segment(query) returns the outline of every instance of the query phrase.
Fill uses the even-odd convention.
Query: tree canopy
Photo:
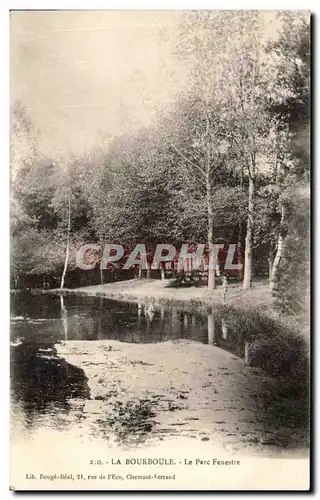
[[[173,50],[174,56],[185,61],[187,72],[186,87],[171,106],[160,110],[154,123],[131,134],[115,135],[108,147],[85,152],[82,156],[63,158],[47,158],[40,152],[38,143],[39,133],[22,103],[17,101],[12,108],[11,132],[12,203],[11,214],[12,252],[12,276],[52,274],[58,277],[64,265],[69,209],[70,221],[70,269],[75,268],[74,251],[79,244],[87,242],[119,242],[130,247],[141,241],[151,248],[158,243],[172,243],[197,242],[211,245],[216,242],[237,243],[245,265],[244,287],[249,287],[258,255],[269,263],[270,280],[275,294],[286,294],[286,283],[300,282],[304,264],[294,271],[291,256],[294,246],[300,244],[302,262],[306,263],[306,246],[309,200],[306,188],[309,182],[310,58],[310,23],[306,16],[284,12],[279,15],[279,36],[271,38],[265,35],[260,12],[210,12],[187,12],[181,22],[180,36]]]

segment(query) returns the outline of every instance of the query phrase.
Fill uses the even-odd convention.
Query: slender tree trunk
[[[280,189],[280,163],[278,160],[278,150],[275,154],[275,157],[273,167],[273,183],[274,185],[279,187]],[[275,256],[274,251],[274,247],[272,239],[269,244],[268,264],[269,270],[269,282],[271,288],[272,274],[273,264]],[[277,202],[276,198],[273,198],[271,204],[271,211],[272,215],[276,215],[277,213]]]
[[[238,265],[243,264],[242,260],[242,240],[243,226],[242,222],[241,213],[240,216],[238,224],[239,229],[237,245],[237,263]],[[241,169],[240,183],[240,187],[242,190],[243,186],[243,176],[244,178],[243,166]],[[243,266],[242,269],[239,269],[238,272],[239,279],[242,280],[243,278]]]
[[[268,272],[269,282],[271,282],[272,271],[273,263],[273,253],[271,245],[270,245],[268,257]]]
[[[142,279],[142,267],[143,266],[139,265],[138,272],[138,279]]]
[[[209,171],[207,171],[206,181],[207,201],[208,228],[207,237],[207,241],[209,249],[209,257],[208,280],[208,290],[212,292],[215,288],[215,264],[214,245],[214,238],[213,233],[214,225],[213,204],[212,189],[213,187],[212,178]]]
[[[149,263],[147,261],[147,279],[151,279],[151,267]]]
[[[240,233],[238,237],[237,248],[237,264],[240,265],[242,264],[243,265],[242,258],[242,246],[241,235]],[[238,273],[239,279],[242,280],[243,276],[243,266],[242,268],[241,270],[239,267]]]
[[[161,280],[165,280],[165,270],[163,266],[161,268]]]
[[[67,236],[67,242],[66,249],[65,262],[63,271],[61,279],[61,282],[60,289],[63,289],[64,285],[65,276],[66,274],[69,257],[70,245],[70,238],[71,218],[71,200],[69,195],[68,204],[68,217]]]
[[[255,185],[254,175],[252,171],[249,175],[249,187],[248,206],[247,229],[245,244],[244,274],[243,289],[246,290],[250,289],[252,285],[252,264],[253,250],[254,228],[254,207]]]
[[[283,253],[284,239],[284,228],[285,212],[283,204],[281,207],[281,216],[280,227],[277,244],[277,249],[275,257],[273,262],[270,279],[270,288],[272,291],[275,287],[276,283],[276,278],[279,267],[282,257]]]
[[[247,229],[245,248],[244,277],[243,285],[243,289],[246,290],[250,289],[252,285],[252,275],[254,232],[254,221],[255,199],[255,177],[256,163],[255,140],[255,134],[253,133],[250,140],[251,146],[253,149],[250,154],[249,162],[248,166],[249,174],[248,206]],[[251,103],[252,109],[255,109],[256,84],[258,73],[258,54],[257,50],[253,61],[252,76]]]
[[[271,291],[275,288],[276,282],[276,277],[279,266],[282,256],[283,249],[284,231],[284,222],[285,214],[284,207],[281,203],[281,216],[280,223],[279,232],[276,249],[276,253],[273,260],[273,256],[271,253],[271,262],[269,262],[269,282]],[[280,168],[280,163],[278,160],[278,154],[276,154],[274,168],[274,182],[276,186],[281,187],[280,182],[280,176],[281,172]],[[277,204],[275,199],[274,201],[273,208],[273,212],[276,213],[277,209]]]
[[[175,278],[176,276],[176,269],[175,262],[172,262],[171,266],[172,272],[172,278]]]
[[[104,284],[104,270],[105,269],[101,268],[101,264],[100,266],[100,284]],[[100,248],[102,248],[103,244],[102,239],[101,237],[99,243],[100,244]],[[101,263],[102,257],[101,255],[100,260],[100,265]]]

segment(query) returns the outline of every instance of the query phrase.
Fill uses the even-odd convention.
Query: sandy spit
[[[58,354],[71,364],[83,369],[88,379],[90,397],[79,408],[79,402],[75,402],[82,428],[84,419],[86,431],[109,440],[114,440],[121,446],[153,445],[172,438],[184,439],[210,442],[223,448],[229,453],[256,454],[267,456],[286,453],[283,446],[285,441],[288,453],[293,453],[289,443],[292,429],[273,429],[265,419],[264,394],[276,386],[278,381],[266,375],[262,370],[246,366],[242,360],[215,346],[182,340],[151,344],[132,344],[106,340],[102,341],[67,341],[57,345]]]

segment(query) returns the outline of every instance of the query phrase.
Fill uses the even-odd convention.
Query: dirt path
[[[94,433],[127,445],[143,441],[150,444],[172,438],[186,438],[217,443],[227,451],[270,456],[294,446],[298,438],[292,429],[274,428],[267,415],[266,394],[275,389],[278,382],[260,370],[246,366],[242,360],[217,347],[182,340],[152,344],[131,344],[114,341],[70,341],[57,345],[58,352],[66,361],[83,369],[87,376],[92,398],[87,400],[81,405],[76,401],[79,420]]]

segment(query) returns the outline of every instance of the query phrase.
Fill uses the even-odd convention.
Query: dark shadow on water
[[[11,400],[19,404],[24,414],[26,426],[31,426],[40,420],[42,415],[50,413],[55,417],[60,412],[67,413],[70,409],[69,398],[90,398],[90,391],[87,382],[87,378],[82,369],[69,364],[63,359],[59,358],[52,342],[37,341],[24,341],[19,345],[11,347]]]
[[[219,347],[246,361],[253,371],[259,369],[266,379],[256,400],[247,403],[260,408],[261,422],[269,439],[274,439],[279,446],[303,446],[309,438],[309,354],[304,337],[289,332],[284,326],[268,317],[252,311],[244,312],[223,306],[206,313],[185,310],[173,305],[167,308],[160,304],[143,304],[120,302],[97,297],[66,295],[61,303],[59,296],[20,294],[12,297],[11,306],[12,313],[11,340],[23,342],[19,345],[12,347],[12,365],[11,372],[13,395],[21,401],[26,418],[31,421],[37,413],[69,410],[68,398],[89,398],[87,380],[83,371],[58,358],[53,344],[61,340],[114,340],[133,343],[151,343],[180,340],[194,341]],[[138,414],[138,409],[126,408],[124,421],[129,423],[131,413]],[[137,429],[141,432],[140,422],[137,417]],[[119,408],[120,414],[124,408]],[[284,428],[286,433],[281,433]]]

